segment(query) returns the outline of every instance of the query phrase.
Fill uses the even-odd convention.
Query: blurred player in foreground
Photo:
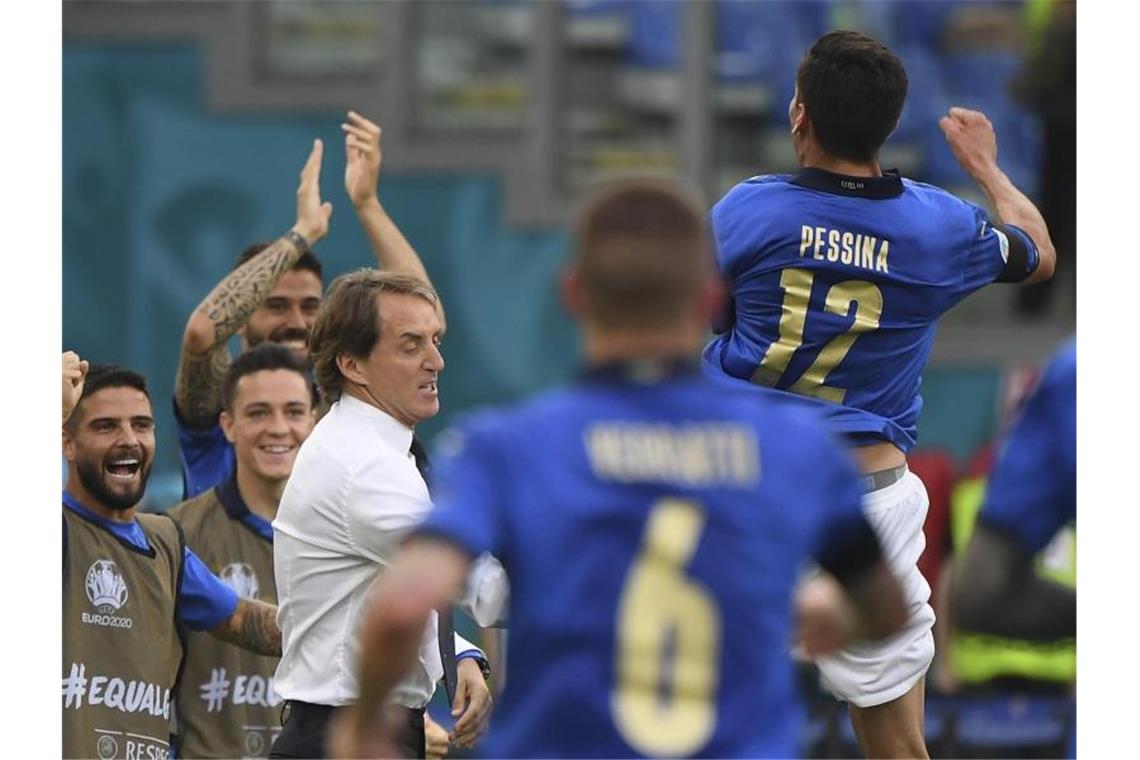
[[[1002,447],[975,530],[961,562],[957,565],[951,602],[956,626],[965,630],[1038,641],[1050,641],[1076,637],[1076,589],[1050,580],[1036,573],[1034,558],[1060,529],[1076,520],[1076,344],[1074,339],[1065,344],[1053,358]]]
[[[341,716],[334,749],[347,757],[386,752],[380,708],[415,656],[424,621],[433,607],[458,596],[471,559],[488,550],[501,557],[512,584],[510,678],[502,697],[502,716],[483,745],[488,756],[790,756],[797,753],[800,713],[788,647],[794,638],[793,592],[802,564],[812,556],[842,584],[849,597],[825,576],[810,580],[799,598],[800,642],[815,654],[839,645],[850,635],[882,636],[897,630],[906,618],[900,590],[860,509],[862,487],[847,457],[814,417],[700,375],[697,358],[708,317],[721,298],[700,205],[669,182],[636,180],[610,187],[585,208],[577,232],[577,259],[564,284],[565,301],[583,325],[588,368],[572,385],[505,411],[480,414],[441,439],[437,506],[378,583],[362,628],[361,694],[355,711]]]
[[[1056,254],[1041,214],[998,167],[996,137],[989,121],[979,112],[954,107],[939,123],[954,155],[994,205],[1000,222],[994,224],[983,210],[933,186],[907,180],[879,166],[878,151],[897,125],[907,93],[907,76],[899,57],[875,40],[855,32],[829,32],[814,43],[799,66],[789,119],[799,174],[757,176],[737,185],[712,209],[718,264],[731,284],[735,306],[703,354],[707,371],[775,389],[826,414],[834,431],[848,438],[865,478],[865,507],[890,563],[902,582],[910,616],[906,630],[879,645],[860,644],[817,662],[832,691],[849,703],[851,721],[863,750],[870,757],[924,757],[924,677],[934,655],[930,588],[915,565],[925,546],[922,530],[929,502],[923,483],[907,469],[906,455],[916,442],[921,376],[932,347],[938,318],[963,298],[991,282],[1039,282],[1052,276]]]

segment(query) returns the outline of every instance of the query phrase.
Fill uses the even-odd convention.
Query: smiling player
[[[183,526],[188,544],[210,569],[241,595],[276,604],[271,524],[299,447],[313,429],[315,393],[304,364],[285,346],[263,343],[238,356],[226,374],[222,394],[221,430],[235,450],[236,470],[223,484],[173,508],[169,514]],[[199,633],[187,632],[185,665],[176,697],[179,720],[179,753],[186,757],[265,757],[280,728],[280,699],[272,687],[278,659],[238,650]]]

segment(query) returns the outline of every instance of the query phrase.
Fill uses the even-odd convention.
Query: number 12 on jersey
[[[882,293],[876,285],[865,281],[851,280],[835,284],[827,292],[824,308],[827,312],[848,317],[855,302],[854,320],[847,330],[831,338],[822,348],[813,363],[789,388],[791,392],[812,396],[836,403],[843,403],[847,390],[823,384],[829,373],[844,359],[859,335],[878,328],[883,306]],[[783,378],[795,352],[801,348],[814,277],[811,271],[795,268],[782,270],[780,283],[784,293],[778,340],[772,343],[751,377],[751,382],[775,388]]]

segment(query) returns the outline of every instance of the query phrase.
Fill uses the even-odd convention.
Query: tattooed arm
[[[381,269],[404,272],[415,276],[430,284],[430,280],[420,257],[379,203],[377,188],[382,159],[380,127],[354,111],[349,111],[341,129],[345,132],[346,163],[345,186],[359,220],[368,238]]]
[[[265,300],[282,275],[296,263],[307,245],[312,245],[327,233],[332,206],[320,201],[319,178],[323,146],[317,139],[301,174],[297,197],[297,221],[291,230],[260,253],[232,272],[211,291],[190,316],[184,332],[175,387],[175,403],[183,419],[190,428],[203,429],[214,426],[220,407],[221,384],[230,361],[226,343],[248,320],[250,316]]]
[[[211,631],[218,638],[255,653],[270,656],[282,656],[282,636],[276,620],[277,606],[250,599],[242,598],[233,614]]]

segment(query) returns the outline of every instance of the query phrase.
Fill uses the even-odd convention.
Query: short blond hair
[[[438,309],[440,302],[438,295],[430,284],[410,274],[366,268],[341,275],[333,281],[317,315],[310,340],[310,354],[312,358],[315,378],[324,396],[330,401],[337,401],[343,393],[345,379],[336,360],[339,355],[346,354],[360,359],[367,358],[382,334],[376,295],[386,292],[413,295],[424,299]]]

